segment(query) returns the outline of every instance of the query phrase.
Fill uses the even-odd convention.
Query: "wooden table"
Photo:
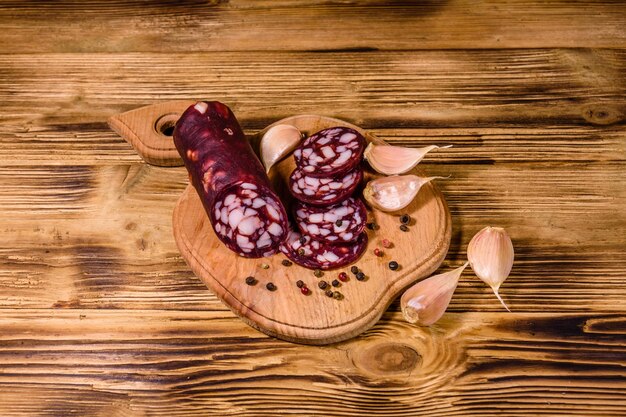
[[[353,1],[253,0],[137,2],[2,2],[0,9],[0,416],[305,416],[626,415],[626,4],[608,1],[574,5],[565,1]],[[164,100],[214,98],[230,105],[250,133],[280,118],[299,113],[317,113],[346,119],[397,145],[454,144],[428,157],[422,167],[433,175],[452,176],[440,184],[453,214],[453,240],[443,270],[463,263],[468,239],[486,224],[507,228],[516,248],[516,265],[501,291],[514,313],[506,313],[486,286],[467,270],[444,318],[431,328],[414,327],[403,320],[396,301],[373,329],[353,340],[323,347],[297,345],[270,338],[245,325],[218,301],[190,271],[176,249],[171,230],[171,212],[188,179],[184,169],[149,166],[105,124],[108,116]]]

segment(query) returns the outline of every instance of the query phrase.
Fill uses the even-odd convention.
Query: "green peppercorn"
[[[298,280],[296,283],[296,285],[298,288],[302,288],[304,286],[304,282],[302,280]]]
[[[359,268],[356,266],[352,266],[351,269],[350,269],[353,274],[357,274],[359,272]]]
[[[403,224],[401,225],[399,226],[401,227],[399,227],[401,231],[406,232],[410,229],[405,225]]]
[[[409,215],[407,214],[403,214],[400,218],[400,222],[405,225],[409,224],[409,223],[411,219]]]
[[[306,253],[304,248],[299,248],[297,252],[299,254],[297,255],[304,256],[305,254]]]
[[[333,293],[334,294],[332,290],[327,290],[326,292],[325,290],[325,295],[329,297],[333,297]]]
[[[261,268],[264,269],[269,269],[269,265],[265,263],[263,263],[262,265],[261,263]]]
[[[370,230],[378,230],[379,228],[378,224],[374,222],[368,222],[370,223],[366,223],[366,227]]]
[[[359,281],[363,281],[365,278],[365,274],[363,272],[359,271],[356,275],[356,279]]]
[[[337,300],[339,300],[343,298],[342,294],[340,292],[336,291],[333,294],[333,298]]]
[[[398,262],[394,261],[390,261],[388,265],[390,270],[396,270],[400,267],[399,266]]]
[[[282,265],[288,267],[293,265],[294,264],[290,261],[286,259],[285,258],[282,262]]]
[[[266,284],[266,288],[270,291],[272,291],[276,290],[276,286],[271,282],[270,282]]]
[[[252,285],[256,284],[257,281],[256,280],[253,276],[248,276],[247,278],[246,276],[245,283],[248,285]]]
[[[338,287],[340,284],[340,282],[336,279],[332,281],[332,286],[334,287]]]
[[[314,271],[314,275],[319,278],[319,277],[323,276],[323,272],[319,269],[315,269]]]
[[[318,287],[323,290],[327,288],[328,287],[328,283],[325,281],[323,280],[318,283]]]

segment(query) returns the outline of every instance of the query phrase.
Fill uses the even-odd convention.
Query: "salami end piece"
[[[335,176],[354,169],[360,163],[366,144],[365,138],[356,130],[345,127],[332,127],[320,131],[307,138],[298,149],[294,151],[297,168],[310,177],[326,177]]]
[[[269,256],[277,252],[281,243],[287,238],[288,224],[286,212],[279,198],[270,187],[270,182],[261,163],[253,151],[232,111],[225,105],[219,102],[212,102],[199,102],[187,109],[176,124],[174,135],[174,143],[190,174],[192,184],[196,190],[208,215],[217,237],[230,249],[242,256],[255,258]]]
[[[320,206],[327,206],[336,204],[348,198],[356,189],[363,177],[362,169],[359,167],[340,176],[323,178],[312,177],[297,169],[292,172],[289,181],[289,188],[292,195],[298,200],[311,205]]]
[[[327,207],[318,207],[309,205],[299,202],[294,206],[294,210],[296,222],[301,232],[316,240],[319,240],[330,244],[351,242],[356,240],[363,231],[365,227],[367,214],[366,207],[360,199],[351,197],[338,204]]]
[[[313,240],[310,236],[306,236],[294,231],[290,231],[286,241],[279,249],[293,262],[306,268],[327,270],[342,267],[355,261],[362,255],[366,248],[368,239],[366,233],[361,233],[355,242],[339,244],[328,244],[317,240]]]

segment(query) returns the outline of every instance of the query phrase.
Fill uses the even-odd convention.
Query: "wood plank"
[[[385,49],[458,49],[568,47],[626,47],[626,12],[621,2],[607,1],[578,2],[529,0],[519,1],[470,1],[466,0],[417,2],[388,0],[348,1],[337,2],[324,0],[310,1],[295,0],[267,1],[244,0],[206,1],[189,0],[184,2],[116,1],[95,1],[87,4],[77,1],[48,2],[26,1],[4,1],[0,10],[0,50],[10,53],[78,52],[135,52],[292,50]]]
[[[556,125],[617,126],[626,119],[626,50],[498,50],[494,51],[418,51],[320,54],[306,53],[90,54],[0,55],[0,103],[3,140],[28,139],[36,147],[39,136],[70,133],[84,125],[99,124],[112,115],[164,100],[204,98],[225,101],[246,124],[246,128],[260,129],[276,120],[296,114],[322,114],[350,121],[364,128],[535,127],[552,127]],[[115,148],[115,144],[105,142],[96,146]],[[77,136],[88,142],[91,138],[85,133]]]
[[[432,328],[413,327],[402,320],[399,313],[387,313],[379,325],[358,339],[324,347],[298,346],[264,336],[221,312],[194,312],[87,310],[63,311],[35,310],[3,310],[0,316],[0,364],[0,410],[3,416],[42,415],[71,408],[84,415],[121,416],[168,415],[176,416],[209,415],[223,416],[295,414],[300,415],[358,416],[363,414],[408,416],[505,414],[512,415],[566,414],[571,415],[624,415],[626,392],[624,380],[626,318],[623,314],[609,315],[587,314],[447,314]]]
[[[185,168],[159,168],[137,163],[72,167],[49,166],[0,169],[0,240],[0,306],[19,308],[94,308],[225,309],[188,270],[180,256],[172,238],[171,220],[173,207],[188,182]],[[623,311],[626,292],[624,281],[626,236],[618,232],[626,217],[626,191],[623,186],[623,161],[575,164],[423,164],[429,174],[452,177],[437,183],[447,199],[452,215],[452,244],[444,268],[463,262],[465,249],[472,235],[486,225],[506,227],[516,247],[516,262],[511,276],[500,290],[510,306],[516,312]],[[467,271],[450,307],[454,311],[501,311],[501,307],[490,291]]]

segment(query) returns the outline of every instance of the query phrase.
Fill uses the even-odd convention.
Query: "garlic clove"
[[[368,182],[363,191],[363,196],[371,207],[387,212],[400,210],[409,205],[417,195],[422,186],[428,183],[434,179],[440,179],[446,177],[427,177],[425,178],[410,174],[400,176],[396,175],[392,176],[379,178]]]
[[[382,174],[389,175],[394,175],[406,173],[415,167],[424,157],[429,152],[438,148],[449,148],[451,145],[440,147],[436,145],[432,145],[420,148],[414,148],[386,145],[377,145],[371,142],[364,151],[364,157],[373,169]]]
[[[430,277],[414,285],[404,292],[401,298],[401,308],[404,318],[410,323],[426,326],[431,325],[441,318],[448,306],[459,281],[460,276],[468,264],[467,261],[463,266],[447,272]]]
[[[505,308],[510,312],[510,310],[501,297],[499,293],[499,288],[509,275],[514,261],[514,251],[511,239],[503,228],[495,227],[485,227],[472,238],[467,249],[467,256],[472,269],[477,276],[484,282],[491,287],[495,295]]]
[[[291,152],[299,145],[302,138],[301,132],[295,126],[284,124],[280,124],[272,127],[264,134],[261,140],[260,145],[261,160],[266,169],[266,172],[269,172],[272,166]]]

